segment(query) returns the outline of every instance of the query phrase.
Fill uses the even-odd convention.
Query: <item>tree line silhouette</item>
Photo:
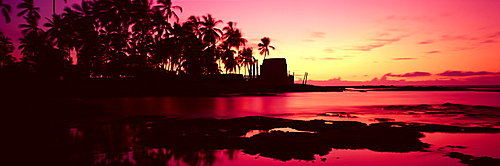
[[[216,26],[224,22],[208,14],[200,17],[191,15],[185,22],[180,23],[177,11],[182,12],[182,7],[173,5],[170,0],[158,0],[156,5],[149,0],[84,0],[79,4],[75,4],[70,7],[65,7],[61,14],[55,14],[55,0],[53,0],[53,14],[41,28],[38,24],[41,18],[38,12],[40,8],[34,5],[34,0],[24,0],[17,7],[22,10],[16,16],[24,18],[25,23],[18,25],[24,36],[20,40],[19,49],[22,55],[18,62],[12,55],[14,48],[11,39],[0,32],[0,70],[4,73],[29,74],[51,79],[57,79],[74,77],[85,78],[118,78],[147,76],[160,74],[173,75],[202,75],[240,72],[241,68],[248,68],[256,63],[252,47],[246,47],[247,40],[243,38],[241,30],[237,28],[235,22],[230,21],[221,29]],[[260,55],[269,56],[270,41],[269,37],[264,37],[259,45]],[[10,23],[11,6],[0,1],[0,7],[6,21]],[[76,53],[76,66],[73,62],[71,53]]]

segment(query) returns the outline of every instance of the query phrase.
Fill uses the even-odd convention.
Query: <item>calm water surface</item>
[[[278,96],[258,97],[151,97],[82,99],[86,101],[104,105],[110,113],[120,116],[147,115],[164,115],[174,117],[186,117],[191,118],[198,117],[231,118],[249,116],[266,116],[302,120],[308,120],[319,119],[337,121],[357,121],[365,123],[378,123],[378,118],[383,118],[399,122],[416,122],[462,126],[499,127],[500,115],[499,109],[491,109],[487,107],[469,107],[464,114],[444,114],[433,112],[429,110],[393,110],[384,108],[391,105],[403,105],[408,106],[426,104],[438,108],[445,103],[461,104],[471,106],[482,105],[480,106],[500,107],[500,93],[496,92],[383,92],[371,91],[366,93],[358,92],[318,92],[296,93],[283,93]],[[426,137],[420,138],[422,142],[431,144],[428,152],[393,153],[389,152],[377,152],[369,150],[351,150],[333,149],[327,156],[316,156],[316,161],[309,161],[293,160],[285,162],[257,155],[246,154],[240,150],[223,149],[206,152],[197,152],[195,161],[185,157],[172,158],[167,160],[167,164],[172,165],[465,165],[458,159],[445,156],[449,152],[457,152],[478,157],[486,156],[500,159],[500,134],[490,134],[478,133],[474,134],[452,133],[423,133]],[[145,148],[150,153],[167,153],[168,149],[160,148]],[[327,112],[342,113],[350,116],[324,116]],[[128,152],[121,156],[133,160],[134,153]]]
[[[398,92],[372,91],[367,93],[357,92],[317,92],[295,93],[283,93],[278,96],[256,97],[155,97],[109,98],[87,99],[87,101],[104,105],[112,112],[123,115],[175,115],[189,117],[201,117],[230,118],[246,116],[276,116],[290,114],[305,114],[310,113],[315,114],[344,109],[351,107],[383,105],[408,105],[431,104],[441,104],[448,103],[470,105],[480,105],[496,107],[500,107],[500,93],[496,92],[407,92]]]

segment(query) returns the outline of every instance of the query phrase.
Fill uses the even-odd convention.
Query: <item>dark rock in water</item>
[[[327,155],[331,148],[342,149],[368,149],[376,151],[395,152],[426,151],[424,150],[430,146],[418,139],[424,135],[415,130],[403,128],[397,128],[389,126],[368,126],[361,122],[339,121],[327,121],[319,120],[307,121],[291,120],[278,118],[260,117],[256,116],[230,119],[225,120],[207,119],[171,120],[161,121],[150,125],[150,128],[139,135],[140,144],[144,146],[174,148],[188,148],[201,150],[206,148],[219,149],[231,148],[242,149],[244,153],[254,154],[286,161],[293,159],[308,160],[314,160],[314,155]],[[310,132],[293,132],[271,131],[271,129],[286,127]],[[247,138],[243,137],[249,130],[260,130],[269,131]]]
[[[354,113],[340,112],[328,112],[323,114],[319,114],[317,115],[324,116],[332,116],[336,117],[349,118],[357,118],[357,116],[351,115]]]
[[[446,156],[453,158],[460,159],[460,162],[469,166],[496,166],[500,165],[500,159],[489,157],[476,157],[471,155],[467,155],[462,153],[456,152],[451,152],[445,155]]]
[[[395,119],[387,118],[375,118],[374,120],[381,122],[386,122],[395,121]]]
[[[464,149],[467,147],[461,146],[456,146],[448,145],[444,147],[453,148]]]

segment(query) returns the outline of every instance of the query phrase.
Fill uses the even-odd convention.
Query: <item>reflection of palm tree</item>
[[[0,5],[1,11],[6,21],[6,23],[12,22],[11,21],[11,19],[9,14],[11,11],[11,6],[9,4],[5,4],[4,5],[3,0],[0,0]]]
[[[53,15],[57,14],[56,13],[56,8],[55,10],[56,6],[56,2],[55,4],[56,0],[53,0]],[[65,3],[67,3],[67,0],[64,0]]]
[[[36,19],[40,19],[40,16],[38,12],[40,9],[39,7],[35,7],[34,5],[34,1],[32,0],[23,0],[23,3],[19,4],[18,7],[18,8],[23,9],[25,9],[18,13],[18,16],[23,16],[21,15],[27,14],[26,18],[27,17],[34,17]]]
[[[67,20],[63,20],[60,15],[53,15],[53,19],[51,20],[47,18],[46,18],[48,22],[44,24],[45,27],[49,27],[50,28],[46,31],[49,42],[53,42],[57,48],[61,50],[64,55],[65,60],[70,58],[69,53],[70,49],[74,47],[75,43],[72,37],[73,35],[73,31],[65,21],[69,21]]]
[[[269,37],[263,37],[261,40],[262,43],[260,43],[258,44],[260,52],[260,55],[264,55],[264,59],[267,56],[269,56],[269,48],[275,49],[275,47],[269,45],[270,43],[271,42]]]
[[[5,68],[3,67],[8,66],[14,64],[16,60],[11,54],[13,52],[14,48],[14,46],[9,37],[5,36],[4,36],[3,32],[0,31],[0,69]]]

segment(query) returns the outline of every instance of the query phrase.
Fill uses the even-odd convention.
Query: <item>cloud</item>
[[[452,51],[462,51],[467,50],[474,49],[474,47],[456,47],[451,50]]]
[[[352,46],[351,48],[345,49],[343,50],[347,50],[362,51],[371,51],[373,49],[381,47],[387,44],[370,44],[372,45],[356,46]]]
[[[486,38],[495,38],[500,36],[500,31],[498,32],[497,32],[486,35]]]
[[[313,38],[324,38],[326,34],[327,33],[316,31],[315,31],[311,33],[310,37]]]
[[[432,40],[427,40],[425,41],[420,42],[417,44],[430,44],[435,42]]]
[[[310,60],[314,61],[318,60],[314,57],[299,57],[304,60]]]
[[[412,21],[416,22],[427,21],[432,20],[427,17],[423,16],[398,16],[392,15],[387,17],[386,16],[385,20],[392,21]]]
[[[365,45],[359,46],[352,46],[349,48],[343,49],[345,50],[364,51],[370,51],[373,49],[385,46],[386,45],[391,44],[395,42],[399,41],[405,37],[409,36],[410,35],[405,35],[394,38],[378,38],[382,36],[380,34],[379,37],[376,37],[369,40],[373,41],[377,41],[377,43]],[[388,36],[384,34],[383,36]]]
[[[316,40],[309,39],[305,39],[301,41],[308,42],[314,42]]]
[[[479,43],[481,44],[494,43],[498,42],[495,40],[486,40],[482,42]]]
[[[333,53],[334,51],[334,50],[330,48],[327,48],[323,50],[324,52],[329,53]]]
[[[453,35],[442,35],[441,38],[442,41],[449,41],[460,40],[473,41],[481,39],[478,37],[470,37],[467,35],[451,36]]]
[[[426,53],[430,54],[441,53],[440,51],[430,51],[426,52]]]
[[[418,72],[408,73],[397,75],[390,73],[385,74],[384,76],[395,77],[415,77],[426,76],[430,76],[431,74],[427,72],[420,72],[416,71]]]
[[[336,58],[330,57],[326,57],[324,58],[320,58],[320,60],[343,60],[343,58]]]
[[[314,61],[321,60],[343,60],[343,58],[326,57],[324,57],[320,58],[309,56],[311,57],[300,57],[301,59],[306,60],[310,60]]]
[[[418,58],[393,58],[393,60],[415,60]]]
[[[457,77],[466,76],[470,76],[487,75],[496,75],[500,74],[500,72],[497,73],[493,72],[481,71],[477,72],[469,71],[451,71],[449,70],[442,73],[437,74],[437,75],[442,76],[459,76]]]

